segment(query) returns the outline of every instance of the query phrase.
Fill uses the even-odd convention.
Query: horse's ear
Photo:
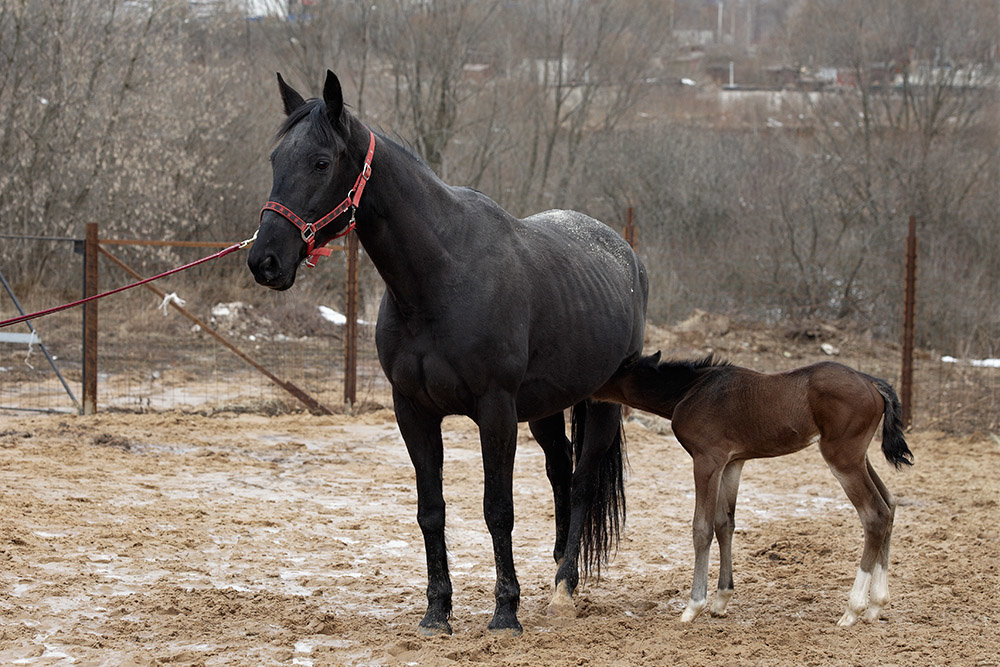
[[[305,103],[303,97],[286,83],[283,79],[280,73],[277,73],[278,84],[286,115],[290,114],[296,109]]]
[[[332,71],[327,70],[323,93],[323,97],[329,119],[334,128],[341,128],[343,124],[344,100],[341,85],[337,76]]]
[[[649,359],[651,363],[651,365],[656,366],[660,363],[661,355],[661,351],[659,350],[654,353],[655,354],[650,355]]]

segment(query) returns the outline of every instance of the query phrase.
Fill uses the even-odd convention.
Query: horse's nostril
[[[271,252],[257,258],[251,257],[248,262],[255,278],[258,283],[269,286],[275,283],[279,278],[281,273],[279,261]]]

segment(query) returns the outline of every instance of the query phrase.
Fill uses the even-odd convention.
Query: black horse
[[[313,262],[327,241],[355,226],[358,238],[387,285],[375,330],[380,363],[393,388],[394,413],[417,475],[418,521],[424,536],[428,574],[428,608],[419,628],[425,633],[451,633],[452,590],[444,540],[445,508],[442,492],[442,417],[455,414],[469,416],[479,427],[485,476],[484,514],[493,542],[497,576],[491,631],[522,632],[516,616],[520,591],[513,564],[511,538],[513,524],[512,479],[518,421],[526,421],[543,450],[555,500],[557,577],[551,612],[572,612],[579,563],[599,566],[615,543],[624,511],[621,405],[592,398],[627,362],[637,359],[643,344],[647,289],[646,271],[628,244],[608,226],[576,211],[549,211],[518,220],[479,191],[446,185],[417,156],[381,134],[376,135],[346,109],[338,77],[328,70],[322,98],[306,100],[277,76],[286,116],[271,158],[274,184],[247,262],[258,283],[277,290],[291,288],[301,261]],[[564,410],[573,406],[575,452],[565,434]]]

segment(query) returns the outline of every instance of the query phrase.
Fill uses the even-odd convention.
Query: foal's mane
[[[628,379],[630,391],[637,392],[652,406],[657,407],[666,411],[662,413],[654,409],[652,411],[665,416],[672,412],[674,404],[704,377],[717,371],[735,367],[731,363],[712,354],[696,360],[669,360],[661,361],[660,352],[640,357],[623,370]]]
[[[687,371],[697,375],[702,371],[733,366],[731,362],[712,353],[702,358],[693,360],[660,360],[659,352],[653,355],[640,358],[639,363],[652,367],[661,372],[670,372],[674,373]]]

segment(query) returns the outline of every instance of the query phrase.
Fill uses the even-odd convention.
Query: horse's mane
[[[318,139],[325,144],[331,144],[334,140],[335,131],[326,112],[326,104],[321,98],[311,98],[288,114],[275,134],[275,142],[279,141],[287,135],[293,127],[308,117],[311,122],[313,130],[317,132]],[[397,132],[393,132],[392,137],[396,145],[407,155],[423,167],[429,169],[429,167],[410,142],[401,137]],[[383,132],[376,132],[384,138],[388,136]],[[345,104],[345,109],[349,109],[350,105]]]
[[[320,140],[327,144],[333,143],[334,137],[334,130],[326,113],[326,106],[322,99],[316,98],[310,98],[287,115],[275,135],[275,141],[279,141],[287,135],[293,127],[306,118],[310,118],[312,127],[318,134]]]

